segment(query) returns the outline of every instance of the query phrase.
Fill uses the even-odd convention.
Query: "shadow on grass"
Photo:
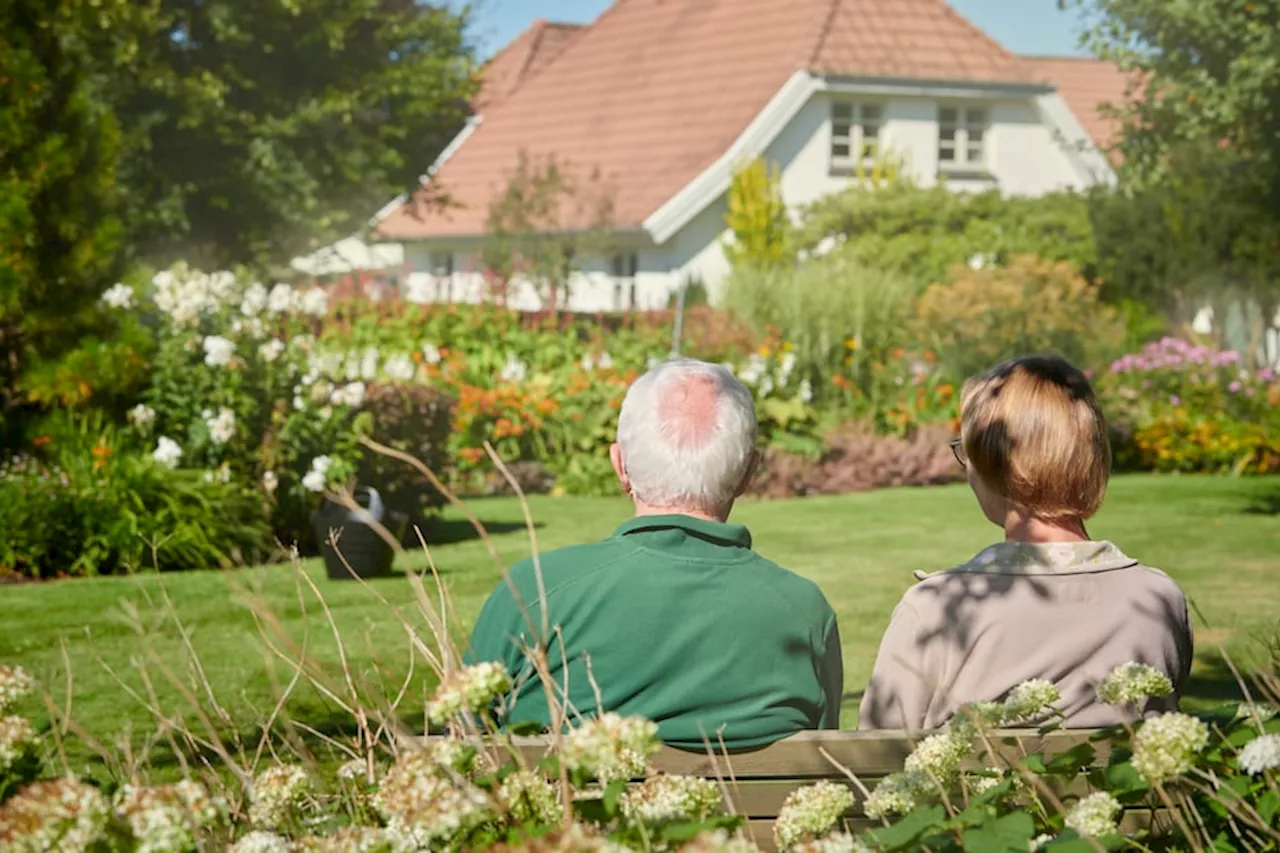
[[[1255,496],[1245,509],[1245,514],[1256,515],[1280,515],[1280,485],[1273,485],[1265,491]]]
[[[436,547],[481,539],[470,522],[464,519],[448,519],[433,517],[419,523],[423,537],[429,546]],[[525,522],[493,521],[480,520],[489,535],[493,536],[526,531]],[[411,528],[405,535],[406,545],[417,545],[417,537]],[[535,529],[542,529],[545,525],[535,520],[534,525]]]
[[[1212,650],[1196,656],[1194,669],[1187,682],[1182,700],[1194,708],[1201,709],[1243,700],[1244,696],[1240,685],[1230,668],[1217,650]]]

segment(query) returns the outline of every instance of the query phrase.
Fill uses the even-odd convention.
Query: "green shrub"
[[[270,544],[262,499],[251,489],[208,472],[171,470],[121,436],[98,416],[80,417],[61,415],[53,418],[37,442],[43,454],[14,457],[0,472],[0,572],[36,577],[75,576],[141,571],[224,566],[256,562],[266,556]]]
[[[922,287],[944,280],[953,266],[981,258],[987,265],[1005,263],[1017,255],[1032,254],[1052,261],[1069,261],[1089,276],[1098,262],[1086,196],[1072,193],[1053,193],[1035,197],[1004,197],[997,191],[978,193],[955,192],[943,186],[923,188],[903,179],[881,184],[856,185],[843,192],[820,199],[805,211],[797,239],[801,251],[810,251],[823,244],[842,243],[862,265],[903,274]]]
[[[852,359],[856,369],[870,374],[872,363],[911,342],[906,328],[918,290],[907,277],[868,266],[859,260],[856,253],[845,248],[820,258],[808,260],[792,268],[768,271],[748,268],[734,270],[725,289],[727,306],[751,323],[763,335],[773,329],[792,346],[797,362],[798,375],[815,380],[845,371],[846,359]]]
[[[1015,257],[1009,266],[977,270],[957,266],[948,282],[931,285],[920,298],[911,328],[918,339],[931,345],[945,371],[958,378],[969,376],[1008,358],[1033,353],[1055,353],[1085,367],[1107,363],[1123,346],[1126,333],[1123,321],[1114,309],[1100,302],[1097,287],[1088,283],[1068,262],[1050,262],[1032,256]]]
[[[372,440],[415,457],[438,476],[444,476],[447,463],[453,401],[437,389],[425,386],[377,383],[370,386],[365,403],[366,412],[371,425],[367,427]],[[409,515],[411,519],[419,520],[431,511],[443,505],[444,498],[416,469],[402,461],[366,450],[359,468],[361,483],[377,489],[389,507]]]

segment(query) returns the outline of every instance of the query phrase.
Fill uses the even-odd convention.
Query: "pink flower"
[[[1179,396],[1174,395],[1170,397],[1170,404],[1177,406],[1181,404],[1181,400]]]
[[[1233,381],[1228,387],[1228,391],[1232,393],[1238,393],[1242,387],[1240,381]]]

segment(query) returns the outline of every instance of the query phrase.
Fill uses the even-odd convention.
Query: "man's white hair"
[[[753,461],[758,430],[752,394],[723,366],[686,358],[677,358],[658,364],[631,385],[622,404],[619,418],[618,441],[634,497],[650,506],[705,511],[721,510],[731,504]]]

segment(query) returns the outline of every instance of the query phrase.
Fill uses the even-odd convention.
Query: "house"
[[[736,165],[758,154],[779,165],[783,195],[790,205],[800,206],[846,187],[863,164],[880,152],[891,152],[921,184],[944,180],[957,191],[996,188],[1011,194],[1034,194],[1114,180],[1111,164],[1102,152],[1115,130],[1098,103],[1123,100],[1125,82],[1115,66],[1089,59],[1030,58],[1013,55],[939,0],[618,0],[591,24],[579,27],[538,22],[495,57],[488,67],[474,118],[430,169],[424,189],[385,208],[372,224],[373,239],[404,244],[411,286],[420,298],[479,302],[490,294],[480,259],[492,207],[522,157],[553,157],[566,168],[596,174],[610,198],[609,254],[577,261],[567,307],[583,311],[661,308],[683,283],[699,279],[715,294],[728,269],[723,247],[726,192]],[[507,292],[507,304],[524,309],[541,309],[545,298],[529,281],[516,281]],[[427,195],[447,195],[448,205],[431,204]]]

